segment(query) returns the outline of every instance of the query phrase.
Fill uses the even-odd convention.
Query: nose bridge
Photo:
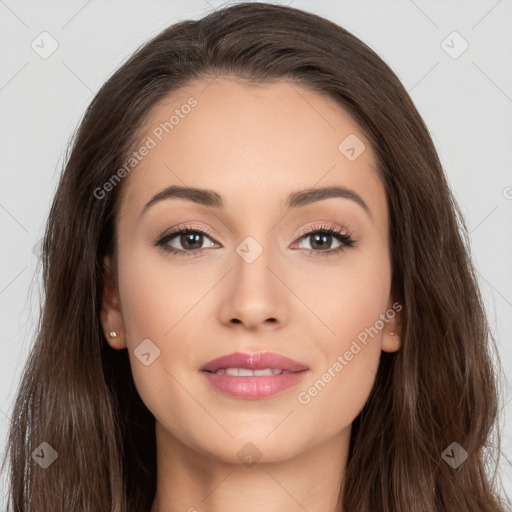
[[[259,296],[272,295],[275,284],[271,282],[272,273],[269,269],[273,265],[272,260],[275,260],[272,254],[270,240],[270,236],[259,235],[257,240],[256,236],[249,235],[243,239],[241,243],[235,248],[236,256],[234,260],[234,282],[236,288],[241,292],[249,291],[254,297]]]
[[[222,317],[226,321],[238,321],[245,324],[249,327],[254,327],[268,320],[281,323],[284,321],[285,301],[283,286],[274,274],[276,263],[276,255],[270,244],[271,235],[258,235],[259,241],[255,236],[249,235],[236,247],[230,281],[224,300]]]

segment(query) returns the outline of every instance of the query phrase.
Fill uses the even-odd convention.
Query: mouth
[[[201,370],[207,381],[216,391],[237,398],[253,400],[260,399],[273,395],[298,384],[304,377],[309,370],[307,366],[294,360],[278,354],[266,352],[258,353],[234,353],[213,360],[204,365]]]
[[[275,375],[295,373],[288,370],[282,369],[269,369],[271,368],[253,370],[248,368],[222,368],[215,371],[203,370],[216,375],[228,375],[238,377],[259,377],[263,376],[267,377]]]

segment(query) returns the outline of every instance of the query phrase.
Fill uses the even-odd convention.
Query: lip
[[[277,368],[293,372],[298,372],[304,370],[309,370],[308,366],[289,358],[273,352],[245,353],[237,352],[220,357],[210,361],[200,369],[204,371],[214,372],[220,369],[233,368],[243,368],[255,370],[256,369]]]
[[[201,373],[215,390],[229,396],[249,400],[256,400],[268,397],[298,384],[305,376],[309,369],[306,365],[276,353],[266,352],[258,353],[233,353],[210,361],[201,368]],[[220,375],[213,373],[218,370],[228,368],[245,368],[253,370],[270,368],[286,370],[292,373],[267,376],[251,376],[243,377],[224,374]]]
[[[229,396],[247,400],[259,400],[276,394],[284,390],[296,385],[306,376],[307,370],[303,370],[298,372],[268,376],[241,377],[226,375],[219,375],[205,371],[200,372],[205,376],[208,383],[217,391]]]

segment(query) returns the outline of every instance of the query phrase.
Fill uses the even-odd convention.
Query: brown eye
[[[188,233],[184,233],[180,235],[179,240],[181,244],[183,249],[193,250],[202,248],[203,239],[203,235],[199,233],[195,232]]]
[[[212,247],[216,244],[212,242],[209,235],[201,229],[182,227],[164,235],[154,244],[167,252],[179,255],[200,255],[204,249],[205,240],[210,240],[211,244],[206,247]]]
[[[333,236],[329,234],[318,233],[316,234],[310,235],[306,238],[309,238],[311,248],[314,249],[321,250],[330,249],[333,241]]]
[[[170,246],[178,251],[187,251],[202,250],[205,240],[210,239],[203,232],[195,230],[181,230],[165,236],[164,240],[161,241],[167,246]],[[170,244],[171,241],[178,242],[178,246]],[[210,246],[216,245],[213,242]]]
[[[304,240],[309,243],[309,247],[298,247],[307,251],[310,256],[329,256],[337,254],[355,245],[355,241],[349,233],[335,227],[326,225],[328,226],[315,227],[302,234],[300,240],[302,244]],[[333,238],[337,241],[333,247]]]

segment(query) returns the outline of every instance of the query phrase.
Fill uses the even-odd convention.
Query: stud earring
[[[391,336],[398,336],[397,333],[394,333],[393,332],[389,333]],[[397,346],[398,345],[400,344],[400,340],[398,339],[396,342]]]
[[[117,333],[115,331],[111,331],[109,334],[110,339],[111,338],[115,338],[117,337]]]

